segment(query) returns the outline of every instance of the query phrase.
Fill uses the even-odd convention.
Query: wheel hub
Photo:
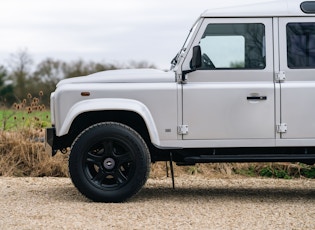
[[[105,169],[110,170],[112,170],[115,166],[115,162],[113,158],[106,158],[103,163],[103,164],[105,168]]]

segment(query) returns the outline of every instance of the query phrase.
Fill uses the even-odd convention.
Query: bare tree
[[[47,58],[39,63],[36,67],[36,69],[33,75],[33,77],[42,82],[46,82],[50,83],[57,84],[58,81],[64,78],[64,72],[63,67],[65,64],[64,62],[59,60],[55,60],[51,58]]]
[[[27,93],[26,86],[26,81],[28,77],[30,77],[31,66],[33,62],[33,61],[26,48],[21,50],[18,50],[17,53],[11,55],[10,62],[11,73],[11,77],[14,82],[15,87],[14,90],[15,95],[19,98],[20,98],[24,97]]]

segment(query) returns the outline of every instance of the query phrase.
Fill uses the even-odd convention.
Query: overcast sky
[[[131,61],[147,61],[162,69],[169,69],[170,62],[182,45],[191,26],[202,12],[213,5],[215,1],[194,0],[188,1],[176,0],[48,0],[1,0],[0,27],[0,64],[7,64],[10,54],[15,53],[20,49],[27,49],[36,63],[48,57],[67,61],[79,59],[123,63]],[[215,5],[232,4],[236,0],[225,0]],[[248,0],[249,3],[258,0]]]

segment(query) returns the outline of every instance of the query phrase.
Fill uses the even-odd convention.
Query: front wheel
[[[122,202],[134,195],[141,189],[147,180],[150,169],[150,155],[146,144],[140,135],[128,126],[119,123],[111,122],[104,122],[92,126],[84,130],[75,140],[71,148],[69,163],[69,171],[73,183],[81,193],[91,200],[99,202]]]

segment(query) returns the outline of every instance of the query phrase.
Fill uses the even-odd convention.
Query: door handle
[[[247,100],[267,100],[267,96],[249,96],[248,95]]]

